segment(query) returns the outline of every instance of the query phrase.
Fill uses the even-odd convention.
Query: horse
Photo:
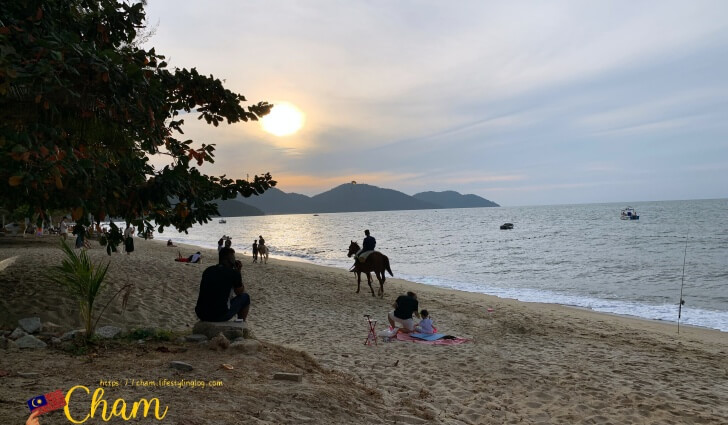
[[[264,264],[263,263],[267,264],[267,262],[269,251],[266,245],[262,244],[258,244],[258,255],[260,260],[260,264]]]
[[[366,273],[367,281],[373,296],[375,296],[372,286],[372,278],[370,273],[373,271],[378,279],[380,286],[377,294],[383,299],[384,291],[383,285],[386,279],[385,274],[385,269],[393,278],[393,274],[391,270],[388,257],[379,252],[375,251],[367,256],[366,260],[362,263],[357,258],[356,263],[352,268],[351,271],[357,274],[357,289],[356,293],[360,293],[361,273]],[[357,253],[360,249],[359,245],[352,240],[347,255],[350,259],[353,254]]]

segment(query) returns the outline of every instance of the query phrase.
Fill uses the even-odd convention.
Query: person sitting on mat
[[[420,313],[422,319],[415,327],[415,331],[419,333],[432,334],[434,333],[434,330],[432,320],[430,317],[429,313],[426,309],[422,309]]]
[[[395,322],[399,322],[402,326],[402,332],[406,333],[410,333],[414,331],[414,327],[413,314],[420,318],[420,315],[418,311],[418,302],[416,294],[413,292],[407,292],[407,294],[398,297],[393,305],[394,309],[388,315],[388,319],[391,327],[395,328]]]
[[[247,317],[250,306],[250,297],[245,291],[241,275],[242,263],[235,259],[235,251],[230,248],[222,248],[219,253],[219,264],[207,268],[203,273],[201,281],[198,299],[195,307],[195,311],[200,320],[215,322],[227,321],[237,315],[236,322],[243,322]],[[234,298],[230,298],[232,290],[235,294]]]

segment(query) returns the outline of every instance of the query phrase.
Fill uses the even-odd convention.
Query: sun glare
[[[269,114],[265,116],[261,119],[261,123],[263,130],[276,136],[285,136],[290,135],[298,131],[304,125],[304,113],[291,103],[285,102],[277,102]]]

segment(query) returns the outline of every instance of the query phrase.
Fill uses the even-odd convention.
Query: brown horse
[[[384,292],[383,286],[386,279],[385,274],[385,269],[392,277],[393,275],[389,263],[388,257],[376,251],[368,255],[365,262],[361,262],[357,260],[351,271],[357,274],[357,289],[356,293],[360,293],[361,273],[366,273],[367,277],[367,281],[373,296],[375,296],[372,286],[372,278],[370,272],[374,272],[380,284],[378,295],[383,298]],[[360,250],[359,244],[351,240],[347,256],[351,257]]]

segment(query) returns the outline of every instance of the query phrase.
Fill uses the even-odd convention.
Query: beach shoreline
[[[273,258],[266,264],[252,264],[250,256],[242,256],[244,281],[252,300],[248,324],[254,337],[264,346],[253,360],[237,353],[181,344],[188,351],[174,356],[150,349],[140,355],[138,347],[110,349],[87,366],[76,357],[67,358],[47,347],[46,351],[7,350],[3,368],[11,372],[1,398],[23,400],[53,390],[47,383],[91,383],[126,373],[135,377],[164,378],[170,374],[167,365],[172,357],[194,363],[196,370],[180,376],[218,376],[220,363],[233,363],[240,374],[224,382],[253,401],[244,416],[260,423],[435,423],[458,424],[483,423],[724,423],[728,421],[728,333],[683,325],[678,336],[675,324],[596,312],[562,305],[530,303],[387,278],[384,298],[372,297],[366,282],[357,295],[355,276],[347,270]],[[113,302],[99,325],[115,325],[128,330],[149,327],[189,334],[196,320],[193,310],[202,270],[216,263],[216,250],[189,245],[167,248],[164,240],[135,239],[136,250],[130,255],[119,253],[111,257],[94,241],[88,255],[95,261],[109,261],[109,288],[131,283],[134,287],[126,312]],[[3,298],[0,302],[3,330],[12,331],[20,318],[36,316],[65,330],[78,328],[74,304],[44,279],[41,271],[61,261],[58,237],[33,238],[0,237],[0,261],[16,258],[0,272]],[[365,313],[377,320],[376,330],[385,329],[393,300],[406,291],[418,292],[421,308],[429,309],[439,331],[470,340],[458,346],[435,346],[399,341],[367,346]],[[170,423],[201,424],[211,415],[228,422],[238,417],[226,412],[213,413],[209,405],[230,405],[224,390],[208,390],[199,401],[171,389],[157,389],[170,402]],[[284,372],[300,372],[305,379],[299,386],[270,380],[268,362]],[[43,379],[31,384],[16,374],[43,360]],[[184,256],[201,251],[203,264],[174,263],[178,252]],[[250,388],[266,388],[279,396],[274,401]],[[139,398],[139,389],[125,389],[124,396]],[[13,409],[1,408],[14,418],[23,416]],[[174,352],[176,343],[166,342],[163,346]],[[303,394],[312,396],[303,403],[296,399]]]

